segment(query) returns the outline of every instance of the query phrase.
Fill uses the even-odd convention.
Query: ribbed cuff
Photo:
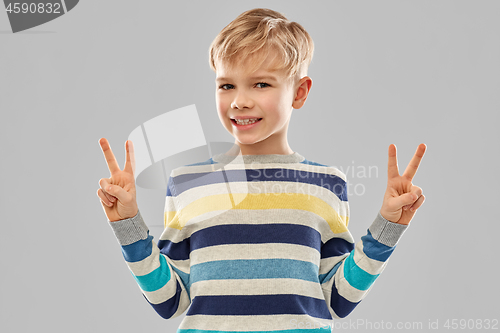
[[[143,220],[139,210],[138,213],[134,217],[117,221],[108,221],[116,236],[120,245],[125,246],[133,243],[147,238],[149,229]]]
[[[369,228],[373,238],[379,242],[390,247],[392,247],[396,245],[398,241],[402,236],[405,231],[408,227],[408,225],[399,224],[387,220],[381,215],[379,210],[376,218],[372,224]]]

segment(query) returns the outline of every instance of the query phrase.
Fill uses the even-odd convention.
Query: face
[[[253,73],[245,73],[245,63],[240,63],[231,68],[220,62],[217,64],[216,91],[216,101],[219,117],[223,125],[235,139],[235,143],[241,150],[242,155],[255,154],[289,154],[294,153],[288,145],[286,135],[295,97],[295,92],[291,83],[287,83],[284,72],[272,70],[272,56],[270,55],[259,69]],[[243,126],[237,125],[232,117],[249,117],[262,119],[252,125]]]

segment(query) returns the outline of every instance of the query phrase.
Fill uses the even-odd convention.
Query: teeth
[[[258,119],[259,118],[255,118],[253,119],[249,119],[241,120],[235,119],[235,121],[239,124],[251,124],[257,121]]]

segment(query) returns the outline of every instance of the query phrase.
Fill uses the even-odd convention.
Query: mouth
[[[231,119],[232,124],[239,127],[244,127],[253,125],[258,123],[264,118],[256,118],[258,119],[254,122],[246,124],[237,123],[235,119]]]

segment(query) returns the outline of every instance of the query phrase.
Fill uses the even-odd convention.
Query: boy
[[[286,136],[292,110],[303,107],[313,82],[306,74],[313,54],[313,41],[302,26],[269,9],[254,9],[243,13],[220,32],[210,47],[210,64],[216,73],[216,98],[219,117],[223,125],[235,138],[235,145],[227,153],[216,155],[206,161],[174,169],[169,177],[165,211],[165,229],[156,246],[137,208],[134,179],[134,155],[132,142],[126,141],[127,158],[124,170],[120,170],[105,138],[99,140],[111,174],[110,178],[100,180],[98,194],[110,224],[121,246],[124,257],[145,298],[163,319],[174,318],[189,309],[177,333],[263,331],[298,332],[295,328],[304,328],[319,332],[330,332],[327,321],[347,316],[369,291],[416,211],[424,201],[422,190],[411,182],[425,151],[425,145],[421,144],[402,177],[398,171],[395,145],[389,147],[388,184],[382,207],[365,235],[356,243],[348,230],[349,212],[346,189],[346,176],[336,168],[309,161],[289,147]]]

